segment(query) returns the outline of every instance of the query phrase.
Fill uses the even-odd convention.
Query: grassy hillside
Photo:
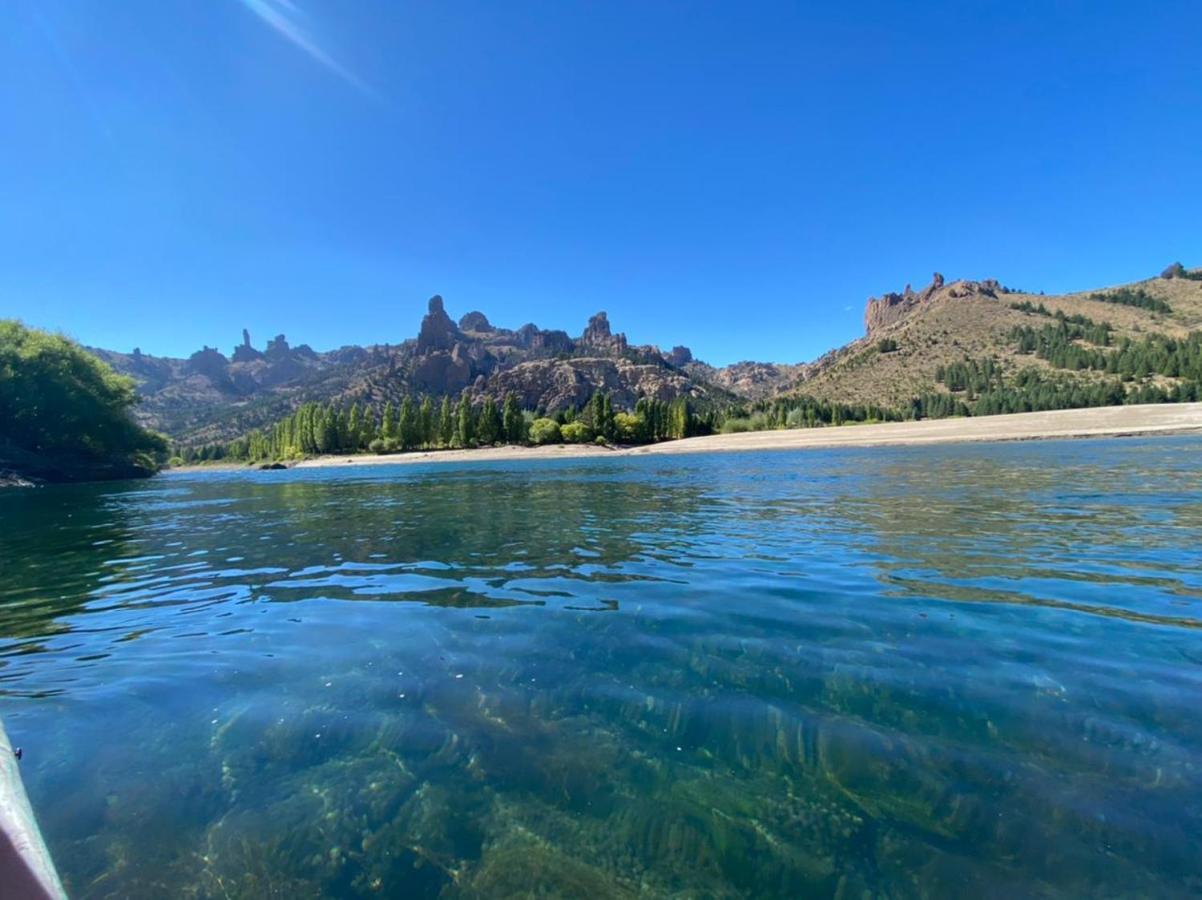
[[[1032,369],[1087,384],[1108,377],[1094,370],[1067,371],[1033,354],[1022,352],[1012,333],[1018,328],[1038,329],[1057,322],[1056,313],[1110,325],[1112,348],[1125,338],[1140,339],[1158,333],[1177,339],[1202,329],[1202,280],[1157,277],[1133,284],[1108,287],[1055,297],[1001,289],[993,283],[958,281],[942,285],[904,311],[896,321],[871,329],[868,335],[831,354],[811,369],[811,373],[794,392],[829,401],[900,408],[924,393],[949,391],[936,377],[940,369],[965,360],[994,359],[1005,378],[1011,378],[1021,370]],[[1150,375],[1148,382],[1170,385],[1174,379]],[[1086,346],[1090,342],[1078,339],[1073,342]],[[1142,303],[1149,308],[1117,302]]]

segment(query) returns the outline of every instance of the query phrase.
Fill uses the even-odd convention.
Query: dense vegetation
[[[1011,334],[1020,352],[1033,354],[1058,368],[1075,371],[1092,370],[1122,376],[1125,380],[1140,379],[1153,375],[1190,380],[1202,380],[1202,332],[1194,332],[1182,340],[1155,333],[1139,339],[1123,338],[1114,348],[1108,349],[1112,342],[1109,326],[1093,324],[1086,326],[1061,322],[1038,329],[1018,327]],[[1080,339],[1099,346],[1085,346]]]
[[[1056,322],[1037,329],[1025,326],[1014,329],[1011,336],[1020,352],[1032,354],[1051,363],[1055,368],[1070,371],[1091,370],[1109,376],[1088,381],[1026,367],[1007,380],[995,359],[966,360],[937,369],[936,380],[948,389],[948,393],[927,394],[912,401],[909,414],[916,418],[1007,413],[1104,406],[1133,403],[1192,402],[1202,398],[1202,332],[1194,332],[1182,340],[1155,334],[1138,339],[1124,338],[1114,345],[1110,327],[1079,316],[1068,318],[1060,314]],[[1173,384],[1156,383],[1153,377],[1178,380]],[[1077,342],[1084,341],[1101,346],[1087,346]]]
[[[0,455],[10,464],[19,457],[18,469],[24,468],[41,477],[69,479],[150,474],[166,450],[166,440],[137,426],[129,414],[137,398],[132,380],[114,373],[108,366],[67,338],[26,327],[16,321],[0,321]]]
[[[459,400],[404,397],[399,405],[389,402],[379,409],[369,405],[306,404],[267,429],[254,431],[229,443],[179,448],[178,455],[182,462],[225,459],[250,461],[299,458],[322,454],[387,453],[422,450],[553,443],[644,443],[681,438],[712,431],[712,418],[695,414],[684,397],[667,402],[642,397],[632,411],[616,409],[608,392],[597,391],[583,408],[563,410],[552,417],[539,417],[521,407],[515,395],[509,394],[499,406],[492,397],[476,404],[465,394]]]
[[[1088,299],[1095,301],[1140,308],[1154,312],[1169,313],[1173,310],[1167,302],[1153,297],[1141,288],[1130,288],[1124,287],[1106,292],[1096,292],[1089,295]]]
[[[720,430],[726,434],[784,428],[803,428],[899,420],[903,417],[895,410],[868,404],[847,404],[818,399],[805,395],[799,395],[758,402],[749,410],[733,410],[721,424]]]

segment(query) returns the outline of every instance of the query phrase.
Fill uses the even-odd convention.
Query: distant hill
[[[1126,337],[1137,340],[1158,334],[1179,339],[1202,329],[1202,271],[1171,268],[1159,277],[1129,284],[1053,296],[1007,288],[995,281],[946,281],[937,273],[929,286],[917,292],[910,289],[869,299],[865,312],[866,335],[828,354],[806,368],[803,378],[784,393],[799,393],[825,400],[903,409],[914,397],[930,392],[951,393],[937,378],[940,369],[967,360],[995,359],[1004,377],[1031,368],[1062,380],[1090,383],[1107,376],[1099,371],[1065,369],[1031,352],[1023,352],[1013,332],[1024,327],[1037,331],[1057,323],[1056,313],[1110,326],[1112,336],[1108,346],[1115,347]],[[1149,375],[1150,382],[1170,386],[1176,379]],[[1088,340],[1072,338],[1073,345],[1092,347]]]
[[[466,391],[474,397],[516,395],[524,408],[550,412],[583,405],[598,389],[608,391],[619,406],[632,407],[640,396],[667,401],[686,395],[699,408],[738,402],[737,394],[689,369],[693,356],[684,346],[665,352],[656,347],[631,345],[624,334],[613,332],[605,312],[594,315],[578,337],[528,324],[513,330],[492,325],[483,313],[471,311],[455,322],[446,312],[441,296],[434,296],[416,337],[395,345],[353,346],[319,354],[306,345],[291,347],[282,334],[272,339],[262,351],[254,347],[247,332],[230,356],[208,346],[184,359],[94,349],[106,363],[135,380],[142,400],[136,411],[140,422],[187,444],[226,440],[275,421],[305,402],[356,402],[381,406],[406,394],[457,397]]]
[[[989,383],[999,387],[1028,372],[1044,373],[1058,385],[1089,385],[1121,377],[1127,392],[1150,387],[1171,388],[1185,377],[1162,365],[1125,373],[1100,371],[1098,359],[1082,361],[1088,350],[1110,355],[1126,340],[1144,341],[1154,334],[1179,339],[1202,329],[1202,273],[1175,264],[1158,277],[1130,284],[1053,297],[1010,288],[994,280],[948,282],[938,273],[927,287],[868,298],[864,336],[811,362],[777,363],[746,361],[719,368],[694,359],[689,349],[631,345],[624,334],[613,332],[605,312],[593,316],[579,337],[529,324],[513,329],[494,326],[483,313],[473,311],[453,321],[439,296],[432,297],[416,337],[398,343],[316,352],[306,345],[292,346],[280,334],[258,350],[247,333],[229,356],[208,346],[183,359],[95,350],[106,363],[135,379],[142,401],[135,412],[140,422],[187,444],[227,440],[280,419],[305,402],[367,403],[378,407],[407,395],[494,397],[515,393],[524,408],[547,413],[583,406],[597,389],[610,392],[615,406],[629,408],[642,396],[667,401],[684,395],[698,409],[732,410],[801,397],[914,414],[915,398],[930,395],[971,402],[977,394],[946,374],[950,366],[986,367]],[[1032,349],[1050,327],[1060,344],[1056,353]]]

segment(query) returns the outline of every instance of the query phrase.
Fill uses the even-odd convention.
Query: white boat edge
[[[2,896],[30,900],[66,900],[66,895],[29,803],[18,766],[18,760],[4,727],[0,721],[0,883]]]

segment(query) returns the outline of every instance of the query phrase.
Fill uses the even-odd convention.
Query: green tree
[[[560,432],[564,441],[570,443],[588,443],[592,441],[594,436],[591,428],[584,421],[574,421],[561,426]]]
[[[432,398],[427,394],[423,399],[419,411],[418,418],[419,444],[428,447],[435,445],[437,441],[435,414]]]
[[[614,422],[614,410],[613,399],[607,391],[601,399],[601,422],[597,430],[607,441],[613,441],[617,436],[617,428]]]
[[[503,415],[503,428],[505,442],[512,444],[524,444],[526,426],[524,417],[516,395],[511,392],[505,396]]]
[[[353,452],[363,449],[363,433],[364,429],[362,412],[358,403],[353,403],[347,419],[348,441]]]
[[[131,413],[136,399],[133,381],[114,372],[105,363],[66,338],[26,327],[15,321],[0,321],[0,442],[39,455],[77,456],[81,462],[55,464],[49,474],[55,477],[90,477],[102,475],[95,468],[101,462],[128,469],[123,475],[152,473],[169,450],[165,439],[134,424]]]
[[[398,437],[396,411],[393,404],[390,400],[384,407],[382,423],[380,433],[380,437],[385,440],[396,440]]]
[[[531,423],[529,436],[531,443],[537,446],[547,444],[559,443],[562,441],[561,428],[558,422],[550,418],[537,418]]]
[[[456,431],[456,422],[451,401],[448,397],[444,396],[441,403],[438,424],[438,442],[443,448],[450,447],[454,443]]]
[[[504,438],[502,427],[502,419],[494,399],[490,397],[486,397],[476,425],[476,438],[478,443],[483,446],[491,446]]]
[[[459,447],[465,448],[475,446],[475,416],[471,403],[466,394],[461,396],[456,415],[456,442]]]
[[[418,446],[420,439],[418,431],[418,413],[412,397],[407,394],[402,401],[397,426],[397,436],[402,450],[411,450]]]

